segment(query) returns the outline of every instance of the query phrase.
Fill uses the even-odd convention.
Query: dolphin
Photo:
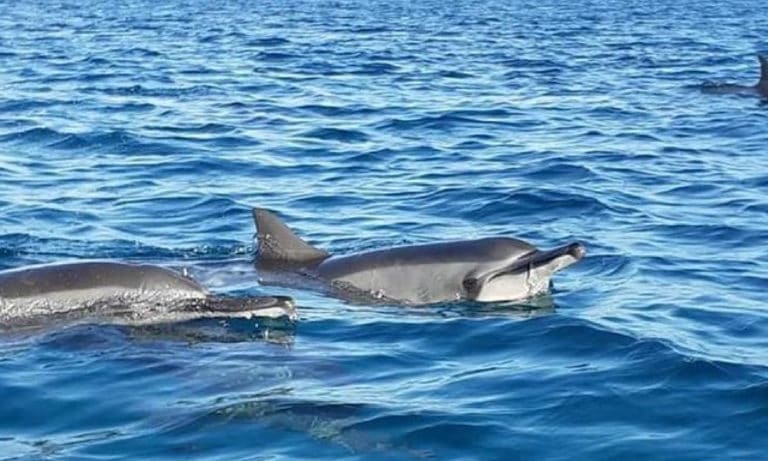
[[[314,247],[300,238],[270,210],[254,208],[253,215],[257,230],[258,252],[257,266],[262,272],[275,270],[302,275],[304,279],[315,279],[333,295],[353,300],[375,300],[413,305],[466,300],[482,302],[519,301],[547,292],[554,273],[580,260],[585,254],[585,247],[579,243],[572,243],[547,251],[542,251],[521,240],[505,237],[495,237],[389,248],[342,256],[333,256],[323,250]]]
[[[758,55],[757,57],[760,64],[760,78],[757,84],[753,85],[743,85],[727,83],[713,83],[709,82],[704,84],[701,88],[703,92],[717,94],[736,94],[757,95],[763,98],[768,98],[768,56],[764,55]]]
[[[295,319],[295,309],[291,298],[276,296],[238,298],[213,295],[193,279],[159,266],[100,261],[89,261],[24,267],[0,272],[0,327],[32,326],[49,322],[67,321],[72,322],[92,321],[131,325],[153,324],[184,321],[203,318],[249,318],[262,317]]]

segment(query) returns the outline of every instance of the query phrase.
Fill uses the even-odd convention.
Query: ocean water
[[[0,460],[136,459],[255,460],[323,459],[556,460],[755,460],[768,458],[768,106],[752,96],[702,94],[698,86],[707,81],[757,82],[756,52],[768,52],[768,10],[758,1],[436,1],[314,0],[121,2],[32,0],[0,3],[0,269],[65,260],[108,259],[149,262],[187,270],[217,292],[293,295],[302,314],[296,326],[212,321],[148,328],[82,324],[0,336]],[[576,239],[587,245],[588,257],[557,276],[550,306],[447,305],[416,308],[352,305],[308,290],[261,286],[254,269],[252,205],[275,209],[312,243],[342,253],[394,245],[511,234],[546,248]]]

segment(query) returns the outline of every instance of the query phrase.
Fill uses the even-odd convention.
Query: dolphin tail
[[[328,253],[309,244],[299,237],[273,213],[265,209],[259,208],[253,208],[253,215],[257,231],[259,260],[265,262],[275,261],[303,263],[321,260],[330,257]]]
[[[762,86],[768,86],[768,55],[758,55],[758,59],[760,63],[761,71],[759,85]]]

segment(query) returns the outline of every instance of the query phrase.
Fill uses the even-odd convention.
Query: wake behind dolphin
[[[163,267],[112,262],[78,262],[74,263],[34,266],[0,272],[0,328],[11,328],[49,323],[93,321],[132,325],[177,322],[205,318],[226,318],[285,317],[295,320],[295,308],[290,298],[277,296],[238,298],[212,295],[202,286],[192,279]]]
[[[757,84],[753,85],[743,85],[727,83],[715,83],[709,82],[702,85],[700,89],[704,92],[712,94],[734,94],[757,95],[763,98],[768,98],[768,56],[764,55],[757,55],[760,66],[760,78]]]
[[[581,243],[573,243],[548,251],[542,251],[521,240],[502,237],[391,248],[343,256],[334,256],[303,241],[274,214],[266,209],[254,208],[253,215],[257,229],[258,249],[257,265],[265,272],[277,270],[302,276],[292,280],[289,276],[282,280],[306,284],[313,281],[320,281],[330,293],[348,299],[383,300],[413,305],[462,300],[485,302],[523,300],[548,291],[552,274],[580,260],[586,252]]]

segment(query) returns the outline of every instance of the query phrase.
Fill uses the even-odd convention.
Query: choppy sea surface
[[[118,2],[33,1],[0,3],[0,268],[83,259],[142,261],[187,270],[218,293],[280,293],[295,297],[302,315],[296,327],[210,321],[150,328],[87,325],[55,327],[0,336],[0,459],[286,460],[290,459],[681,460],[768,458],[768,106],[751,96],[702,94],[698,87],[706,81],[757,82],[756,52],[768,52],[768,10],[757,1],[433,1],[315,0]],[[388,246],[495,235],[515,235],[545,248],[578,239],[588,247],[586,259],[557,275],[550,307],[448,305],[417,308],[354,305],[307,290],[260,286],[255,271],[251,206],[274,208],[313,244],[342,253]]]

